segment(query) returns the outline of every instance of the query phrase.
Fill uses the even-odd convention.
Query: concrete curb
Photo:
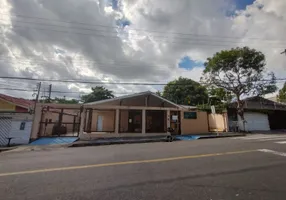
[[[98,140],[89,141],[91,140],[83,141],[78,141],[69,145],[68,147],[79,147],[98,146],[108,145],[127,144],[133,144],[146,143],[165,142],[179,141],[183,141],[184,140],[176,139],[176,136],[172,136],[172,138],[168,137],[169,136],[164,137],[160,136],[162,137],[153,137],[141,139],[135,138],[110,138],[102,141]],[[220,136],[214,135],[200,135],[202,136],[197,135],[198,138],[196,139],[213,139],[217,138],[236,137],[242,137],[246,135],[244,134],[236,134],[234,135],[218,135]],[[113,140],[117,140],[118,141],[113,141]]]
[[[68,146],[72,144],[56,144],[54,145],[28,145],[18,146],[2,152],[0,150],[0,153],[4,154],[9,153],[25,152],[34,151],[47,151],[57,149],[70,147]]]
[[[236,137],[242,137],[246,135],[244,134],[223,134],[219,135],[213,134],[211,135],[189,135],[175,136],[175,140],[178,141],[189,141],[201,139],[215,139],[219,138]]]
[[[2,153],[6,152],[11,151],[17,148],[18,147],[1,147],[0,149],[0,153]]]
[[[202,136],[197,139],[211,139],[220,138],[235,137],[243,137],[247,135],[245,134],[241,134],[237,135],[223,135],[219,136],[221,135],[209,136]]]
[[[69,147],[79,147],[96,146],[110,145],[125,144],[133,144],[148,143],[163,142],[167,142],[167,140],[166,138],[162,138],[160,139],[155,139],[157,140],[151,139],[146,139],[136,140],[118,141],[106,141],[96,142],[98,141],[81,142],[71,144]]]

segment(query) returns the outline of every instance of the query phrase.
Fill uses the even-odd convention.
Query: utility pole
[[[40,96],[45,99],[45,103],[51,103],[51,96],[52,88],[52,84],[50,84],[48,90],[48,94],[46,97],[45,92],[45,88],[44,86],[44,91],[43,96]]]
[[[36,110],[36,105],[39,99],[40,92],[41,88],[41,83],[40,81],[37,85],[37,94],[34,93],[33,96],[36,95],[36,99],[34,104],[34,108],[33,112],[30,113],[33,114],[33,121],[34,123],[36,116],[36,112],[35,114]],[[33,132],[35,128],[36,127],[32,126],[32,130],[31,131]]]
[[[49,103],[51,103],[51,96],[52,84],[50,84],[49,87],[48,102]]]
[[[41,83],[40,81],[37,85],[37,90],[36,99],[34,105],[34,112],[35,114],[36,105],[38,102],[41,88]],[[33,97],[35,95],[34,93]]]

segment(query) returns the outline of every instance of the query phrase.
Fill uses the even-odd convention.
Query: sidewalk
[[[21,152],[36,151],[51,151],[57,149],[61,149],[69,147],[70,144],[56,144],[54,145],[22,145],[10,147],[0,147],[0,154],[9,153]]]
[[[167,140],[167,136],[165,135],[166,136],[160,135],[162,136],[154,136],[136,137],[121,137],[105,138],[101,138],[89,140],[80,140],[73,143],[70,147],[75,147],[94,146],[106,145],[119,144],[128,144],[141,143],[160,142],[166,142]]]
[[[49,151],[58,148],[76,147],[95,146],[105,145],[122,144],[148,143],[155,142],[169,142],[170,138],[165,135],[161,135],[159,136],[155,136],[133,137],[122,137],[104,138],[100,138],[88,140],[82,140],[76,141],[70,144],[66,144],[34,145],[25,145],[10,147],[0,147],[0,153],[20,152],[35,151]],[[211,139],[229,137],[234,137],[245,136],[245,133],[219,133],[217,136],[217,133],[206,133],[208,134],[192,135],[182,135],[172,136],[172,141],[188,141],[202,139]]]
[[[185,135],[175,136],[176,140],[189,140],[206,139],[213,139],[218,138],[235,137],[241,137],[247,135],[244,133],[227,133],[223,132],[225,133],[217,133],[219,134],[215,133],[210,134],[194,135]]]
[[[166,136],[148,136],[137,138],[139,137],[125,137],[105,138],[101,138],[89,140],[80,140],[75,142],[71,145],[68,147],[74,147],[95,146],[105,145],[122,144],[130,144],[139,143],[160,142],[168,142],[169,138],[165,135]],[[239,133],[219,133],[218,136],[216,132],[212,134],[208,133],[209,134],[195,135],[186,135],[172,136],[172,140],[174,141],[189,140],[206,139],[210,139],[228,137],[234,137],[245,136],[245,134]]]

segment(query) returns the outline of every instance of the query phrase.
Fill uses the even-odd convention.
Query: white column
[[[146,111],[144,108],[142,111],[142,134],[145,134],[146,132]]]
[[[229,131],[229,127],[228,114],[227,113],[223,113],[223,115],[225,122],[225,129],[227,133]]]
[[[119,134],[119,118],[120,110],[118,109],[116,109],[115,122],[115,133],[118,134]]]
[[[84,128],[84,126],[86,115],[86,109],[83,109],[80,118],[81,116],[80,127],[79,136],[80,138],[83,134]]]
[[[167,127],[168,129],[171,125],[171,121],[170,116],[171,118],[170,114],[170,110],[167,110]]]

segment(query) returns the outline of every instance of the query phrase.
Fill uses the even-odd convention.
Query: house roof
[[[259,96],[255,96],[253,97],[249,97],[242,100],[246,102],[244,105],[244,108],[247,109],[256,109],[273,110],[286,110],[286,104],[281,103],[270,100]],[[237,102],[231,102],[233,103],[229,104],[230,107],[236,107]],[[257,104],[252,104],[255,103]]]
[[[108,99],[94,102],[86,103],[86,105],[96,105],[100,104],[114,101],[119,100],[121,100],[134,97],[145,95],[151,95],[160,99],[171,104],[172,105],[177,106],[175,107],[181,108],[181,106],[170,101],[150,91],[145,91],[145,92],[130,94],[132,95],[126,95],[118,97],[112,99]]]
[[[182,105],[178,105],[185,109],[188,109],[193,110],[198,108],[196,106]]]
[[[18,98],[10,96],[4,94],[0,94],[0,99],[4,100],[5,101],[21,107],[29,109],[28,108],[34,105],[34,101],[29,100],[21,98]]]

